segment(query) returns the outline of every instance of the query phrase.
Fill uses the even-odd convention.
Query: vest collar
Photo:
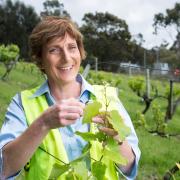
[[[86,92],[88,91],[91,94],[95,95],[93,86],[88,83],[81,74],[78,74],[76,78],[76,81],[82,84],[80,97]],[[46,93],[50,94],[50,88],[49,90],[48,80],[46,80],[35,92],[31,97],[31,98],[35,98],[40,96]]]

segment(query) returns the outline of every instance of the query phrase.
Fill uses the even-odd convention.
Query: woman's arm
[[[29,160],[43,139],[47,134],[48,133],[48,129],[43,122],[44,121],[40,118],[39,118],[21,135],[14,140],[10,142],[3,147],[3,177],[7,177],[6,178],[13,175],[22,169]]]
[[[73,123],[83,114],[83,110],[84,106],[83,104],[74,99],[70,99],[68,100],[64,100],[61,102],[50,107],[39,117],[18,137],[14,140],[10,142],[3,147],[3,160],[4,158],[3,175],[4,177],[8,177],[18,172],[27,163],[34,153],[42,141],[49,131],[51,129],[69,125]]]

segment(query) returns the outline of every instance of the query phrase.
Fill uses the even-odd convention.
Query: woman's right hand
[[[71,99],[62,100],[54,105],[50,107],[45,111],[43,112],[39,118],[42,120],[46,128],[51,129],[52,129],[69,125],[75,123],[75,121],[83,115],[83,110],[85,106],[84,104],[73,98],[69,98]]]

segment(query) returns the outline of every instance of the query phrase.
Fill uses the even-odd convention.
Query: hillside
[[[144,127],[136,125],[137,123],[136,113],[144,108],[144,104],[132,91],[128,86],[128,81],[129,77],[125,75],[121,74],[116,74],[100,72],[98,77],[95,81],[97,75],[92,71],[91,74],[86,78],[90,82],[101,83],[100,78],[105,79],[111,84],[115,85],[119,90],[119,96],[130,115],[134,124],[135,124],[137,134],[139,138],[139,143],[142,154],[139,166],[139,170],[137,179],[142,180],[152,179],[153,180],[162,178],[166,171],[175,165],[175,163],[179,161],[180,140],[180,136],[163,137],[147,132]],[[31,88],[36,86],[40,84],[44,81],[44,77],[42,75],[37,69],[36,67],[25,63],[19,63],[10,75],[7,81],[0,80],[0,128],[4,119],[4,115],[12,97],[18,92],[22,90]],[[180,134],[180,126],[179,122],[180,116],[180,106],[179,106],[173,119],[168,122],[167,129],[167,133],[174,134]],[[152,107],[145,116],[147,123],[149,129],[153,129],[155,123],[152,119]],[[164,93],[164,86],[168,84],[167,82],[160,82],[156,80],[155,82],[159,88],[160,93]],[[163,100],[155,100],[155,102],[161,106],[161,111],[164,112],[167,102]],[[0,65],[0,76],[2,75],[4,70],[2,65]],[[176,179],[180,179],[180,170],[175,177]]]

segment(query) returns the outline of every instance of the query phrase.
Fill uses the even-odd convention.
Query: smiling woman
[[[75,134],[75,131],[86,132],[95,130],[88,124],[83,124],[81,118],[84,114],[85,105],[90,101],[95,99],[102,95],[102,91],[98,91],[95,87],[91,85],[78,73],[82,59],[86,58],[82,40],[82,35],[72,21],[68,19],[51,16],[43,19],[34,29],[30,37],[30,44],[32,60],[37,64],[41,71],[47,75],[47,79],[44,84],[33,89],[23,91],[14,96],[7,110],[4,123],[1,130],[0,139],[0,179],[11,178],[9,179],[22,178],[29,180],[45,180],[50,178],[55,179],[54,166],[58,163],[67,165],[73,160],[79,158],[82,154],[83,148],[86,147],[87,142]],[[106,166],[105,178],[114,180],[118,179],[119,172],[123,174],[127,179],[134,179],[136,175],[138,163],[140,156],[140,152],[138,146],[138,140],[131,121],[122,104],[118,101],[112,107],[117,109],[119,114],[121,114],[126,125],[130,127],[131,133],[124,141],[119,144],[117,142],[121,141],[113,127],[99,129],[104,135],[113,137],[117,144],[117,155],[123,155],[127,160],[127,164],[120,165],[111,160],[105,160],[103,161]],[[102,128],[105,124],[104,117],[97,116],[93,117],[93,124],[100,124]],[[66,179],[66,172],[58,177],[59,180]],[[101,155],[96,146],[92,154]],[[117,95],[113,92],[112,99],[117,99]],[[93,162],[86,162],[87,164]]]
[[[46,74],[49,80],[50,85],[51,87],[56,84],[59,86],[61,86],[65,84],[70,83],[76,82],[75,80],[80,67],[81,59],[80,53],[75,39],[73,38],[67,33],[64,37],[57,38],[50,41],[43,47],[42,54],[42,68]],[[74,88],[76,89],[77,82],[72,86],[76,86]],[[53,89],[56,87],[52,88]]]

